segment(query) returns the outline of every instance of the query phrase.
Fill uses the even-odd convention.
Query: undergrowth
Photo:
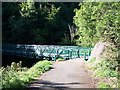
[[[94,58],[93,58],[87,63],[89,64],[87,64],[89,69],[94,72],[93,78],[94,77],[95,77],[99,79],[99,81],[97,85],[98,88],[117,88],[118,86],[118,80],[117,82],[118,77],[118,73],[116,67],[117,69],[117,63],[114,62],[114,63],[111,61],[105,58],[101,58],[98,60],[97,60]]]
[[[44,72],[49,70],[51,66],[51,62],[46,60],[42,61],[40,61],[34,65],[29,69],[25,67],[23,67],[21,66],[21,62],[19,63],[14,63],[14,62],[10,65],[12,66],[7,66],[6,68],[2,67],[0,69],[0,73],[2,77],[1,78],[2,85],[1,83],[0,86],[1,84],[0,89],[8,90],[6,89],[11,88],[25,88],[27,84],[31,82],[34,78],[43,73],[44,73]]]

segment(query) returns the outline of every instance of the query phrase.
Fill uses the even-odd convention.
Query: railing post
[[[78,57],[79,58],[80,58],[79,51],[80,50],[77,51]]]
[[[81,50],[79,50],[79,59],[82,55],[81,54]]]
[[[84,59],[86,62],[86,51],[84,54]]]
[[[54,57],[54,61],[56,61],[56,54]]]
[[[70,59],[72,59],[72,49],[70,52]]]
[[[89,57],[91,54],[91,50],[90,48],[88,54],[89,52]]]

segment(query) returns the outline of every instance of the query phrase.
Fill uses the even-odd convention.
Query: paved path
[[[62,90],[64,89],[67,90],[65,89],[76,88],[95,88],[95,85],[93,84],[94,82],[88,73],[84,66],[84,61],[79,59],[72,59],[74,60],[70,60],[59,62],[57,62],[53,64],[53,69],[52,69],[49,71],[45,73],[40,77],[35,80],[32,84],[31,83],[29,87],[30,89],[35,88],[33,89],[38,88],[44,90],[49,89],[47,90],[60,89],[62,88]]]

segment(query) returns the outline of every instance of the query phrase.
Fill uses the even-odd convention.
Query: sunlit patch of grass
[[[117,72],[109,69],[105,69],[99,68],[95,70],[96,76],[99,77],[117,77],[118,73],[117,75]]]
[[[114,88],[118,87],[117,84],[118,73],[117,70],[113,69],[117,66],[114,65],[116,64],[111,61],[108,61],[108,60],[104,58],[99,58],[101,59],[97,60],[94,58],[87,63],[88,69],[92,71],[93,73],[93,75],[91,76],[98,78],[100,80],[98,84],[99,89],[100,88],[104,87],[102,88],[108,88],[106,87],[110,88]]]
[[[66,59],[62,58],[59,58],[55,61],[64,61]]]
[[[104,82],[99,82],[98,84],[98,88],[110,88],[110,85]]]
[[[0,69],[0,73],[2,73],[2,78],[1,82],[2,82],[1,88],[5,89],[6,88],[20,88],[24,87],[36,77],[41,74],[44,73],[44,72],[49,70],[51,66],[51,62],[46,60],[42,61],[40,61],[34,65],[29,69],[21,67],[20,63],[12,63],[12,65],[10,66],[5,67],[7,68],[1,67]]]

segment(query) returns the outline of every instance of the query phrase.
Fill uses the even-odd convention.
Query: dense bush
[[[0,68],[0,72],[2,75],[2,81],[1,79],[2,83],[1,88],[5,89],[10,88],[21,88],[26,86],[26,84],[27,84],[33,79],[37,76],[41,74],[50,69],[51,65],[51,62],[44,60],[46,61],[40,61],[34,65],[34,66],[29,69],[24,67],[21,67],[21,63],[14,63],[14,62],[10,65],[12,66],[7,66],[5,69],[4,67]]]
[[[119,28],[120,22],[119,23],[120,19],[120,2],[83,2],[85,3],[80,3],[80,8],[75,10],[74,22],[78,29],[77,34],[79,37],[76,42],[79,45],[85,45],[89,46],[93,45],[100,40],[105,41],[111,42],[115,44],[117,46],[119,46],[120,42],[120,32]]]

